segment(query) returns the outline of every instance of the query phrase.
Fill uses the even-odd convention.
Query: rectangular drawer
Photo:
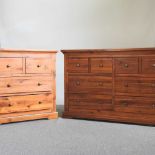
[[[137,97],[120,97],[120,96],[115,98],[115,105],[114,107],[115,111],[122,112],[140,113],[149,114],[155,114],[155,98],[151,98]]]
[[[125,77],[117,77],[115,80],[115,91],[116,95],[118,93],[131,94],[135,94],[135,95],[140,93],[141,89],[140,80],[138,78],[132,77],[131,78]]]
[[[91,72],[94,73],[112,73],[112,58],[92,58],[91,61]]]
[[[93,93],[97,94],[95,93],[102,94],[111,94],[112,92],[112,79],[111,77],[95,76],[69,76],[68,81],[69,79],[68,87],[70,88],[68,88],[70,93]]]
[[[14,113],[19,112],[33,111],[40,110],[51,109],[52,111],[53,107],[52,98],[52,94],[40,94],[36,95],[20,96],[14,96],[0,97],[0,114]]]
[[[118,74],[137,74],[139,69],[138,58],[115,58],[115,73]]]
[[[0,78],[0,94],[17,93],[28,92],[45,91],[51,91],[52,89],[52,79],[51,77],[43,76],[37,76],[33,77],[14,77]]]
[[[32,73],[30,74],[37,73],[48,74],[52,73],[52,59],[50,58],[26,58],[26,73]]]
[[[147,58],[149,57],[144,58],[146,57],[142,58],[142,73],[145,74],[155,74],[155,57],[151,57]]]
[[[8,74],[12,74],[23,73],[23,62],[22,58],[0,58],[0,75]]]
[[[88,110],[112,110],[112,97],[110,96],[105,95],[89,94],[69,94],[69,99],[68,97],[69,102],[69,106],[70,110],[78,109],[86,110],[90,109]]]
[[[88,58],[69,58],[68,61],[67,70],[68,72],[83,73],[88,73]]]

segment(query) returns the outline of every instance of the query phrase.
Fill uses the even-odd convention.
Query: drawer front
[[[23,62],[22,58],[0,58],[0,74],[4,75],[5,74],[14,74],[23,73]]]
[[[111,94],[112,92],[112,78],[110,77],[94,76],[69,76],[68,81],[69,79],[68,89],[70,93],[87,93],[104,94]]]
[[[0,94],[16,93],[29,92],[46,91],[51,91],[52,89],[52,79],[51,77],[43,76],[39,76],[34,77],[17,77],[5,78],[1,78],[0,81]]]
[[[139,69],[138,64],[138,58],[115,58],[115,73],[118,74],[137,74],[138,72],[138,67]]]
[[[115,98],[115,103],[114,110],[120,112],[125,112],[138,113],[155,114],[155,98],[150,98],[146,99],[148,98],[138,97],[120,97],[120,96]]]
[[[118,77],[120,78],[116,78],[115,83],[115,87],[116,85],[115,90],[116,94],[121,93],[128,94],[132,94],[136,95],[136,94],[141,96],[150,95],[154,95],[155,93],[155,79],[151,78],[133,78],[135,77],[130,78],[126,78]]]
[[[132,94],[136,95],[134,94],[139,94],[141,90],[140,80],[137,78],[131,78],[121,77],[117,77],[115,80],[115,93],[117,94],[121,93],[126,94]]]
[[[97,111],[102,110],[112,110],[113,106],[112,105],[112,97],[110,96],[105,95],[89,94],[69,94],[69,107],[70,111],[73,110],[79,109],[79,110],[83,109],[81,110],[99,110]]]
[[[19,96],[12,96],[4,97],[0,97],[0,114],[14,113],[19,112],[33,111],[40,110],[51,109],[52,111],[53,107],[52,98],[52,94],[40,94],[38,95]]]
[[[91,72],[94,73],[112,73],[112,58],[92,58],[91,61]]]
[[[39,73],[48,74],[52,73],[52,59],[50,58],[27,58],[26,61],[26,73],[31,73],[31,74],[35,73]]]
[[[69,58],[68,61],[67,70],[68,72],[83,73],[88,73],[88,58]]]
[[[148,58],[142,58],[142,73],[147,74],[155,74],[155,57],[152,57]]]

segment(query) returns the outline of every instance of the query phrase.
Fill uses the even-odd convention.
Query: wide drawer
[[[23,62],[22,58],[0,58],[0,75],[9,74],[14,74],[23,73]]]
[[[155,93],[155,79],[153,78],[141,78],[129,77],[131,78],[127,77],[117,77],[115,81],[115,91],[117,95],[119,93],[130,94],[142,96],[149,95],[154,95]]]
[[[139,69],[138,58],[115,58],[115,73],[118,74],[137,74]]]
[[[83,73],[88,73],[88,58],[70,58],[68,59],[67,70],[68,72]]]
[[[142,73],[145,74],[155,74],[155,57],[146,57],[142,58]]]
[[[68,84],[68,89],[70,93],[87,93],[104,94],[111,94],[112,92],[112,79],[111,77],[95,76],[69,76],[68,79],[69,83]]]
[[[14,113],[19,112],[33,111],[40,110],[51,109],[52,111],[53,107],[52,98],[52,94],[37,94],[39,95],[35,95],[19,96],[14,96],[0,97],[0,114]]]
[[[0,94],[17,93],[29,92],[46,91],[51,91],[52,89],[52,78],[47,76],[36,76],[34,77],[14,77],[0,78]]]
[[[89,110],[87,109],[92,110],[112,110],[113,107],[112,102],[112,96],[105,95],[91,94],[69,94],[68,96],[68,100],[70,112],[72,110]]]
[[[155,114],[155,98],[151,98],[137,97],[124,97],[120,96],[115,98],[115,103],[114,110],[120,112],[124,112],[139,113],[154,114]]]
[[[91,61],[91,72],[94,73],[112,73],[112,58],[92,58]]]
[[[41,73],[48,74],[52,73],[52,59],[50,58],[26,58],[26,73],[32,73],[30,74],[37,73]]]

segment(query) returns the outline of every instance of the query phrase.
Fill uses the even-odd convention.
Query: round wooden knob
[[[122,105],[124,106],[128,106],[128,103],[127,102],[123,102]]]
[[[11,87],[11,85],[9,84],[7,84],[7,87]]]
[[[12,67],[10,65],[6,65],[7,69],[8,68]]]
[[[80,66],[79,62],[77,65],[76,63],[76,67],[80,67]]]
[[[124,64],[124,67],[128,68],[128,64]]]
[[[40,102],[39,100],[38,104],[42,104],[41,100]]]
[[[38,65],[37,65],[38,68],[42,66]]]
[[[78,81],[77,80],[76,85],[80,85],[80,82]]]
[[[155,108],[155,104],[152,104],[152,108]]]
[[[38,86],[41,86],[41,83],[38,83]]]
[[[99,64],[99,67],[103,67],[103,64]]]
[[[99,82],[98,84],[99,86],[103,86],[103,82]]]

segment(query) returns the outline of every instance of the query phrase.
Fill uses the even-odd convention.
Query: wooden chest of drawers
[[[65,106],[64,117],[69,118],[78,118],[91,119],[112,121],[134,123],[138,124],[142,124],[155,125],[155,48],[142,48],[140,49],[126,49],[92,50],[61,50],[64,54],[65,58]]]
[[[12,122],[29,120],[45,118],[51,119],[53,118],[57,118],[56,106],[55,99],[56,101],[55,76],[55,57],[56,51],[33,51],[11,50],[5,50],[1,49],[0,52],[0,124]]]

